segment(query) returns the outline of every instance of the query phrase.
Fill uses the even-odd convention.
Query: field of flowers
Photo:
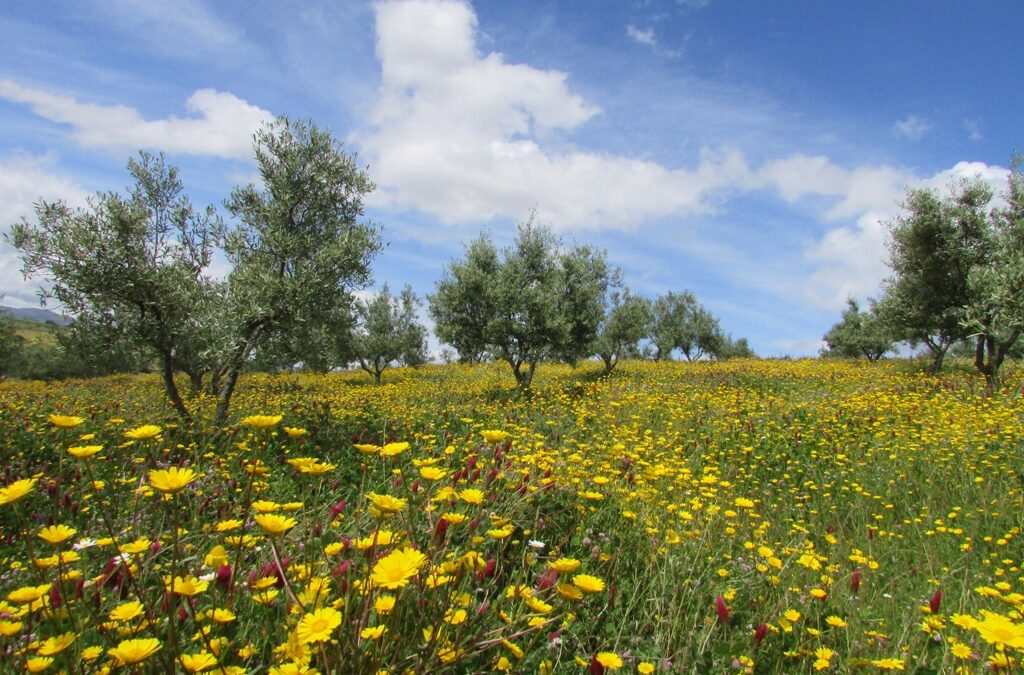
[[[227,429],[177,425],[155,377],[122,377],[52,384],[0,383],[0,672],[414,673],[523,672],[1014,672],[1024,656],[1024,377],[1010,370],[1005,393],[991,398],[968,370],[932,379],[899,362],[875,365],[822,361],[731,361],[687,364],[624,363],[611,378],[599,378],[597,365],[542,368],[531,396],[519,396],[500,366],[441,366],[396,372],[379,388],[358,374],[247,376],[237,393],[235,422]],[[190,405],[212,412],[212,401],[196,399]]]

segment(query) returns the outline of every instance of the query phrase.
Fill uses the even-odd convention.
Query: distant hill
[[[39,308],[15,308],[4,306],[0,306],[0,312],[7,314],[19,319],[40,323],[53,323],[57,325],[62,326],[70,324],[71,320],[57,313],[47,309]]]

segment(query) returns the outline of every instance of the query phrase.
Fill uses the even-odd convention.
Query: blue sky
[[[735,0],[551,1],[274,2],[99,0],[93,3],[13,1],[0,8],[0,129],[0,228],[31,214],[39,197],[82,204],[90,193],[126,187],[126,159],[139,149],[165,152],[179,168],[194,203],[220,205],[232,186],[255,178],[249,151],[252,131],[275,114],[314,119],[356,152],[378,187],[367,203],[367,217],[382,226],[388,246],[375,262],[376,285],[410,283],[421,296],[430,292],[447,262],[484,229],[503,245],[533,209],[566,240],[604,247],[632,289],[647,296],[690,288],[734,337],[747,337],[760,355],[814,354],[848,296],[869,297],[886,274],[885,228],[907,187],[945,188],[956,177],[980,175],[1001,190],[1011,152],[1020,149],[1023,67],[1017,29],[1024,21],[1021,2],[933,3],[740,2]],[[37,282],[22,280],[16,253],[4,244],[0,249],[0,290],[7,305],[34,305]]]

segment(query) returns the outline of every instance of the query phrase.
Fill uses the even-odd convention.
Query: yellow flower
[[[380,614],[387,614],[393,610],[396,600],[394,595],[385,594],[377,597],[374,602],[374,610]]]
[[[389,590],[401,588],[407,585],[409,580],[417,574],[422,566],[427,562],[427,557],[417,550],[409,547],[393,551],[376,562],[370,577],[373,583]]]
[[[972,651],[971,647],[963,643],[958,642],[952,645],[951,652],[955,658],[963,660],[971,658],[973,652]]]
[[[132,639],[121,641],[117,647],[109,649],[108,653],[115,658],[119,665],[126,666],[141,663],[160,650],[162,646],[159,640],[152,638],[145,638],[141,639]]]
[[[216,532],[227,532],[238,528],[243,525],[243,521],[236,519],[229,519],[218,522],[215,526]]]
[[[381,447],[374,444],[355,444],[354,446],[360,453],[365,454],[377,454],[381,451]]]
[[[229,623],[236,619],[236,615],[231,610],[224,608],[215,608],[210,613],[210,617],[214,622],[222,624]]]
[[[240,422],[243,425],[259,429],[263,429],[275,426],[283,419],[283,415],[254,415],[243,418]]]
[[[375,546],[389,546],[399,543],[403,537],[402,533],[396,533],[386,529],[379,529],[369,536],[355,540],[352,544],[359,550],[366,550]]]
[[[596,661],[605,668],[611,670],[615,670],[621,668],[623,664],[622,660],[618,655],[613,652],[599,652],[595,657]]]
[[[307,665],[294,662],[290,662],[275,666],[270,667],[269,675],[320,675],[318,670]]]
[[[582,599],[584,593],[577,587],[570,584],[561,583],[556,585],[556,590],[560,596],[567,600],[574,601]]]
[[[146,440],[154,438],[162,432],[162,428],[160,426],[151,424],[137,427],[128,431],[124,432],[124,436],[132,440]]]
[[[458,493],[459,499],[466,503],[473,505],[478,505],[482,504],[484,498],[484,494],[481,490],[473,488],[467,488]]]
[[[184,669],[191,673],[201,672],[209,669],[217,665],[217,660],[214,655],[206,651],[203,651],[196,654],[183,654],[179,657],[179,661]]]
[[[93,456],[103,450],[103,445],[87,445],[85,446],[72,446],[67,448],[67,452],[73,456],[80,459],[85,459]]]
[[[488,535],[493,538],[499,540],[507,538],[515,532],[515,526],[506,526],[501,528],[494,528],[487,531]]]
[[[183,489],[196,479],[198,476],[192,469],[188,468],[171,467],[165,470],[150,470],[148,474],[150,485],[161,492],[169,494],[176,493]]]
[[[39,586],[26,586],[15,589],[9,592],[7,596],[7,600],[19,604],[28,604],[34,602],[48,593],[52,584],[44,584]]]
[[[379,453],[383,456],[395,456],[407,450],[411,445],[407,442],[394,442],[392,443],[388,443],[381,447]]]
[[[142,615],[144,611],[143,605],[137,601],[129,601],[119,605],[110,611],[108,616],[112,621],[121,622],[125,622],[130,621]]]
[[[506,439],[509,435],[509,433],[505,431],[495,430],[484,430],[480,432],[486,443],[497,443]]]
[[[304,436],[308,433],[306,429],[302,428],[298,428],[285,426],[283,428],[287,435],[291,437],[300,437]]]
[[[549,568],[560,574],[574,572],[580,567],[581,563],[579,560],[570,558],[560,558],[554,561],[550,561],[546,564]]]
[[[20,480],[0,489],[0,505],[11,504],[15,503],[29,494],[37,482],[35,478]]]
[[[386,514],[393,514],[405,509],[407,505],[406,499],[397,498],[387,495],[382,495],[371,492],[367,494],[368,500],[372,502],[373,506],[379,513],[373,515]]]
[[[151,546],[152,542],[147,538],[143,537],[132,542],[117,545],[117,548],[120,553],[139,554],[148,550]]]
[[[990,612],[983,612],[985,618],[978,623],[975,629],[984,640],[990,644],[1009,647],[1020,650],[1024,650],[1024,624],[1015,623],[1005,616]]]
[[[329,606],[306,614],[300,621],[296,629],[296,636],[301,644],[325,642],[329,640],[334,630],[340,626],[342,619],[341,613]]]
[[[376,640],[382,637],[387,629],[385,625],[380,625],[378,626],[364,628],[360,633],[360,637],[363,639]]]
[[[86,661],[92,661],[98,658],[102,655],[103,651],[102,647],[98,646],[90,646],[82,650],[81,658]]]
[[[51,414],[48,418],[51,424],[60,428],[72,428],[81,424],[85,421],[82,417],[62,415],[55,414]]]
[[[39,537],[48,543],[55,545],[62,543],[74,536],[77,530],[65,525],[61,524],[42,528],[38,534]]]
[[[655,666],[653,663],[644,661],[637,664],[637,670],[640,675],[650,675],[655,672]]]
[[[420,468],[419,472],[422,478],[433,481],[442,479],[447,475],[446,471],[440,468],[432,466],[427,466]]]
[[[42,656],[52,656],[61,652],[73,643],[77,638],[77,634],[68,632],[61,635],[49,638],[43,642],[37,653]]]
[[[0,620],[0,635],[7,637],[11,637],[18,634],[25,625],[20,621]]]
[[[254,515],[254,520],[263,530],[266,534],[273,535],[279,535],[289,530],[297,525],[297,521],[293,518],[270,513]]]
[[[905,667],[905,663],[902,659],[892,658],[887,658],[883,659],[876,659],[871,661],[871,665],[876,668],[884,670],[894,670],[903,671]]]
[[[50,657],[31,657],[26,662],[26,670],[30,673],[37,673],[42,672],[48,668],[54,661],[54,659]]]
[[[980,622],[972,616],[963,614],[954,614],[949,617],[952,624],[967,630],[974,630]]]
[[[281,505],[273,501],[267,500],[257,500],[251,504],[254,511],[258,513],[270,513],[281,509]]]
[[[606,588],[603,580],[595,576],[583,574],[577,574],[572,579],[573,585],[585,593],[592,594],[601,592]]]
[[[171,586],[171,590],[176,594],[191,597],[206,591],[209,585],[208,581],[200,580],[190,574],[183,577],[175,577]]]
[[[826,618],[826,623],[830,626],[837,628],[844,628],[848,626],[848,623],[840,617],[833,615],[831,615]]]
[[[212,547],[209,553],[205,556],[203,561],[206,566],[214,568],[218,568],[228,563],[229,557],[226,550],[223,546],[218,544]]]

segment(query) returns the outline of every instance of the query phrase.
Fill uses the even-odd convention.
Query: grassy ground
[[[386,373],[382,388],[357,375],[247,377],[236,399],[237,422],[227,429],[176,426],[154,377],[120,377],[56,384],[0,383],[4,455],[0,497],[3,567],[0,586],[0,668],[98,672],[124,664],[144,671],[243,672],[763,672],[982,672],[1012,669],[1024,653],[1024,579],[1020,559],[1024,506],[1024,431],[1020,373],[1009,373],[1007,392],[993,398],[966,367],[941,379],[925,377],[903,363],[866,364],[818,361],[739,361],[716,364],[623,364],[611,378],[598,377],[597,366],[542,367],[532,396],[518,395],[505,368],[452,366]],[[190,403],[204,416],[213,402],[198,398]]]

